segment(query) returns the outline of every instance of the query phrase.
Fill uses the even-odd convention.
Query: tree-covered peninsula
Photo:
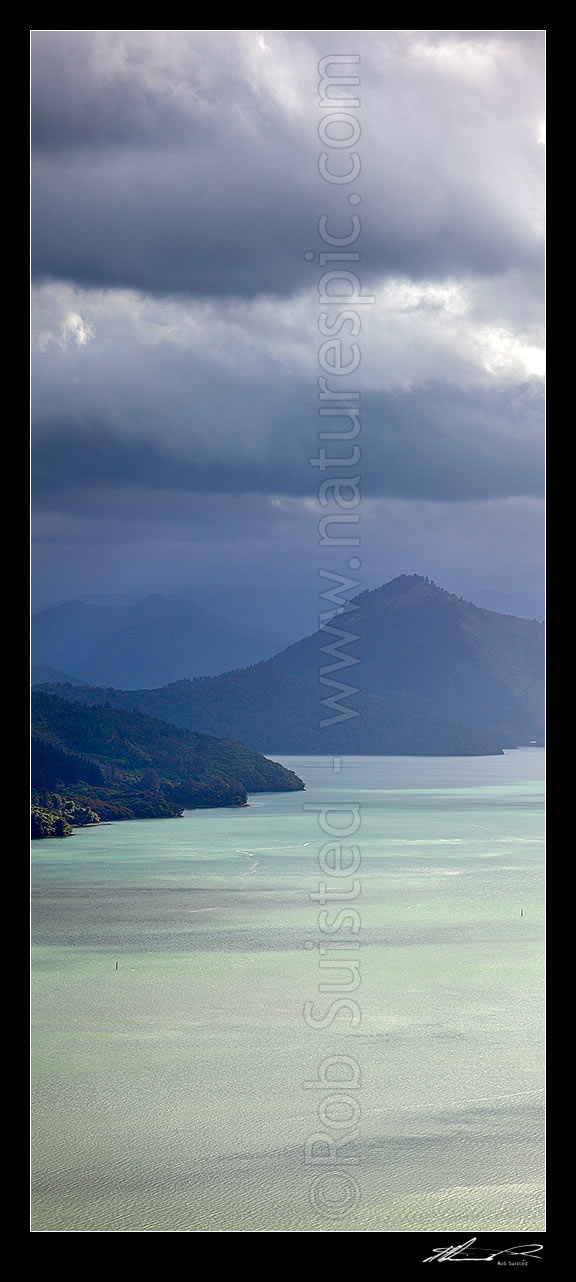
[[[305,786],[295,773],[237,742],[187,730],[136,711],[87,706],[41,692],[32,692],[32,837],[68,836],[73,827],[109,820],[180,816],[185,808],[236,806],[246,805],[248,792],[273,792],[301,790]]]

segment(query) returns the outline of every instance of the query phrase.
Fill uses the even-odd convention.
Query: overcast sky
[[[361,587],[373,587],[400,572],[424,573],[459,594],[506,611],[542,616],[542,303],[543,37],[541,32],[82,31],[33,34],[33,167],[35,593],[38,604],[95,592],[184,594],[213,611],[295,636],[314,627],[318,612],[318,568],[340,568],[343,553],[318,547],[318,471],[307,462],[318,450],[318,264],[304,253],[322,249],[316,227],[323,213],[342,228],[350,189],[361,197],[358,275],[376,303],[362,308],[361,365],[354,377],[361,399]],[[352,188],[328,185],[319,174],[318,60],[329,53],[359,54],[361,174]]]

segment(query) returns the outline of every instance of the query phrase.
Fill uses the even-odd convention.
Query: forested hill
[[[504,746],[542,739],[543,730],[544,668],[544,626],[539,621],[504,615],[475,606],[418,575],[402,575],[382,586],[359,594],[330,622],[355,640],[340,648],[359,659],[356,667],[348,669],[348,680],[357,684],[365,695],[380,698],[403,693],[426,703],[431,717],[441,717],[475,728],[486,729],[499,736]],[[306,680],[313,680],[323,663],[328,636],[320,630],[267,660],[267,666]]]
[[[100,819],[171,816],[180,814],[183,808],[246,804],[247,792],[302,790],[303,782],[291,771],[237,742],[187,730],[135,711],[121,711],[107,706],[91,707],[35,690],[32,695],[32,772],[33,800],[37,811],[47,811],[69,823],[96,822]],[[61,833],[37,831],[34,835],[57,835]]]
[[[497,614],[474,606],[417,575],[403,576],[346,602],[318,631],[257,665],[209,678],[177,681],[157,689],[122,690],[58,684],[46,687],[65,698],[138,710],[199,731],[225,734],[263,752],[290,753],[442,755],[482,755],[500,753],[503,748],[543,741],[543,626],[540,622]],[[333,591],[331,600],[337,605],[338,593]]]
[[[496,733],[459,724],[439,716],[422,701],[402,693],[379,698],[358,693],[349,702],[357,715],[326,728],[320,725],[321,718],[337,717],[337,709],[322,707],[321,700],[334,692],[265,663],[215,678],[180,681],[156,690],[127,691],[66,685],[47,687],[63,698],[127,709],[137,708],[154,717],[163,717],[174,723],[210,733],[218,724],[230,738],[240,738],[258,751],[282,754],[331,754],[478,755],[499,754],[502,750],[500,737]]]

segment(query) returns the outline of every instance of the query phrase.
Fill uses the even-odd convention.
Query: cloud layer
[[[290,294],[308,281],[303,256],[321,213],[342,207],[341,191],[323,182],[318,173],[318,61],[325,53],[360,51],[362,192],[365,215],[362,247],[369,277],[392,273],[419,278],[464,272],[494,275],[517,268],[537,277],[541,268],[541,40],[538,34],[390,32],[285,33],[229,32],[48,32],[35,35],[33,112],[35,160],[34,263],[36,274],[73,280],[88,286],[128,287],[149,292],[254,296],[260,292]]]
[[[66,583],[78,584],[80,555],[96,590],[115,590],[112,558],[105,573],[96,550],[116,538],[123,557],[129,542],[133,581],[156,591],[172,578],[175,511],[177,544],[217,548],[232,505],[237,541],[252,553],[259,575],[273,579],[279,512],[291,512],[285,534],[300,553],[309,537],[319,473],[308,461],[318,453],[318,251],[324,248],[316,231],[322,213],[334,228],[348,227],[352,210],[343,190],[320,179],[318,61],[328,52],[360,54],[361,165],[354,210],[363,220],[355,269],[377,302],[362,309],[361,364],[352,381],[361,393],[361,459],[358,465],[372,542],[366,553],[377,583],[395,557],[385,557],[398,532],[414,561],[404,569],[431,573],[439,582],[452,565],[455,523],[481,540],[471,562],[487,557],[485,580],[502,582],[502,557],[480,522],[466,513],[499,513],[496,525],[514,553],[509,585],[523,581],[533,601],[539,501],[542,492],[542,37],[540,32],[35,32],[33,38],[34,489],[42,541],[40,595],[67,595]],[[230,589],[230,556],[210,564],[224,594]],[[431,541],[425,532],[435,510],[434,565],[423,563]],[[536,522],[534,539],[526,536],[527,513]]]

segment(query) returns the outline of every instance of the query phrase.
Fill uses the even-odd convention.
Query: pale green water
[[[64,841],[34,843],[34,1232],[367,1232],[541,1228],[542,751],[526,748],[501,757],[468,759],[346,758],[335,776],[329,758],[282,758],[307,782],[307,793],[254,796],[248,809],[190,812],[181,819],[137,821],[81,831]],[[304,1002],[324,1013],[339,994],[318,994],[318,984],[348,979],[344,972],[319,970],[317,945],[333,938],[318,931],[319,905],[307,897],[327,878],[317,867],[323,837],[315,814],[303,806],[360,802],[361,828],[351,840],[360,849],[360,952],[361,986],[348,996],[362,1012],[359,1028],[350,1028],[343,1013],[323,1031],[304,1024]],[[336,1168],[305,1164],[304,1141],[324,1128],[317,1111],[334,1091],[304,1087],[325,1057],[344,1055],[358,1064],[359,1139],[341,1151],[359,1158],[357,1166],[338,1165],[356,1181],[360,1201],[346,1216],[324,1215],[311,1204],[309,1192],[313,1177]],[[340,1196],[345,1183],[328,1177],[329,1196]]]

